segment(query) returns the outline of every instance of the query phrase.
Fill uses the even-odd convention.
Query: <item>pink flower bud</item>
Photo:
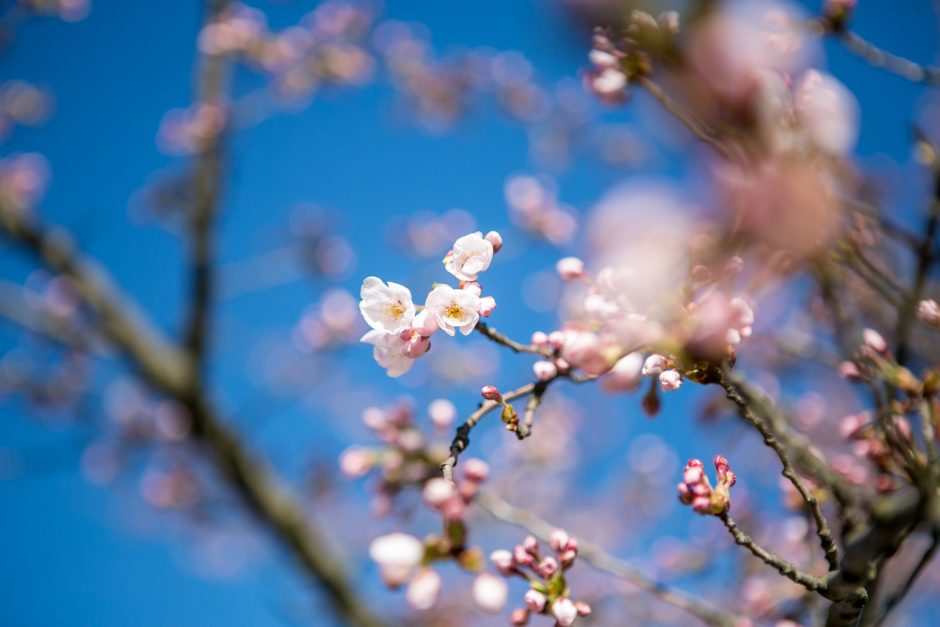
[[[581,259],[574,257],[566,257],[559,260],[556,264],[556,269],[560,277],[566,281],[576,280],[584,276],[584,264]]]
[[[426,482],[422,491],[422,495],[425,502],[431,507],[436,509],[440,508],[447,502],[456,496],[456,492],[452,484],[442,477],[435,477]]]
[[[542,612],[546,604],[547,600],[544,594],[533,589],[529,589],[524,596],[524,600],[527,606],[530,611],[537,614]]]
[[[556,350],[560,350],[564,347],[565,343],[565,334],[560,331],[552,331],[548,336],[548,341],[551,346]]]
[[[412,328],[425,337],[429,337],[435,333],[440,328],[436,320],[435,316],[429,314],[428,310],[425,309],[418,313],[412,321]]]
[[[851,361],[844,361],[839,364],[838,369],[839,375],[848,380],[859,380],[863,378],[857,365]]]
[[[538,553],[538,540],[532,535],[527,535],[522,544],[524,550],[530,554],[535,555]]]
[[[664,392],[674,391],[679,389],[682,386],[683,382],[681,375],[678,371],[674,369],[662,371],[659,376],[659,383]]]
[[[484,399],[491,400],[498,400],[502,397],[499,391],[496,387],[491,385],[486,385],[481,390],[481,395]]]
[[[489,475],[490,470],[488,464],[482,460],[477,458],[470,458],[463,463],[464,477],[469,481],[476,483],[482,483],[486,481]]]
[[[352,478],[360,477],[366,474],[375,463],[375,456],[371,451],[365,448],[357,446],[351,446],[342,453],[340,459],[340,468],[342,473],[346,476]]]
[[[495,613],[500,611],[505,605],[508,594],[508,588],[504,580],[490,573],[484,572],[477,576],[472,585],[472,596],[475,603],[484,611],[490,613]]]
[[[568,627],[573,624],[578,615],[578,610],[574,603],[569,598],[560,598],[552,604],[551,611],[560,627]]]
[[[527,551],[522,545],[516,545],[512,551],[513,559],[517,564],[524,565],[529,565],[535,562],[532,554]]]
[[[719,475],[726,473],[729,469],[729,463],[727,459],[723,456],[719,454],[715,456],[713,462],[716,469]]]
[[[700,514],[708,514],[712,513],[712,506],[711,499],[707,496],[696,496],[692,502],[692,507],[694,511]]]
[[[537,331],[532,334],[531,338],[531,342],[534,346],[541,347],[547,346],[549,341],[548,339],[548,335],[541,331]]]
[[[557,529],[550,534],[550,540],[549,538],[550,546],[557,552],[562,552],[568,548],[569,536],[565,530]]]
[[[514,567],[514,560],[511,552],[507,550],[502,549],[494,551],[490,554],[490,559],[494,566],[501,575],[506,575],[510,574]]]
[[[585,617],[591,614],[592,610],[589,604],[580,601],[575,603],[579,616]]]
[[[461,284],[461,289],[471,293],[480,298],[482,294],[482,288],[478,281],[468,281]]]
[[[495,298],[491,296],[487,296],[480,299],[480,307],[479,312],[481,316],[485,317],[489,317],[495,309],[497,305],[496,304]]]
[[[556,377],[558,372],[557,368],[553,362],[545,360],[541,360],[533,363],[533,372],[540,381],[548,381]]]
[[[492,245],[494,254],[495,253],[499,252],[503,245],[503,240],[500,234],[496,231],[489,231],[484,238],[487,241]]]
[[[881,335],[876,331],[867,327],[863,332],[863,337],[864,345],[876,352],[885,355],[888,351],[888,347],[887,343]]]
[[[940,326],[940,306],[934,299],[926,299],[928,300],[923,300],[918,304],[917,313],[920,320],[929,326],[937,327]]]
[[[539,573],[543,578],[548,579],[558,571],[559,565],[556,559],[550,556],[543,559],[539,564],[537,568]]]
[[[375,538],[370,545],[369,552],[370,557],[380,566],[381,574],[387,585],[394,587],[400,586],[409,578],[414,568],[420,564],[424,556],[425,550],[424,544],[416,538],[408,534],[396,532]]]
[[[703,469],[699,466],[694,466],[690,465],[685,468],[683,475],[683,479],[685,483],[691,486],[700,482],[703,480],[704,474]]]
[[[426,610],[433,606],[437,599],[441,588],[441,578],[433,569],[426,567],[421,569],[418,573],[411,581],[406,591],[406,601],[414,608],[418,610]]]
[[[529,617],[529,613],[527,609],[520,608],[516,608],[511,612],[510,617],[510,624],[514,626],[519,626],[526,625],[528,621]]]

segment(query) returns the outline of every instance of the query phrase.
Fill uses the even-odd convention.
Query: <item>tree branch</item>
[[[662,601],[687,612],[709,625],[717,627],[728,627],[737,624],[737,617],[716,608],[694,595],[656,580],[653,576],[641,569],[608,553],[602,548],[578,537],[578,557],[597,569],[624,580],[645,591]],[[489,489],[482,489],[475,500],[495,518],[524,529],[546,542],[555,527],[532,513],[512,505]]]

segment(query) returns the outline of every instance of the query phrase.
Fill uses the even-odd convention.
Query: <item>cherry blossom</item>
[[[363,317],[371,328],[390,334],[397,334],[410,329],[415,316],[415,308],[410,290],[402,285],[393,282],[385,283],[377,277],[371,276],[364,279],[360,292],[361,301],[359,306]]]
[[[494,253],[494,246],[492,242],[484,238],[482,232],[475,232],[457,239],[453,246],[452,250],[448,252],[444,259],[445,268],[451,274],[462,281],[476,281],[478,273],[488,269],[492,261]],[[498,233],[495,238],[491,236],[491,240],[498,238]],[[498,240],[501,245],[502,241],[500,237]]]
[[[471,291],[455,289],[447,285],[439,285],[431,291],[426,300],[425,306],[440,328],[449,335],[453,336],[458,328],[464,336],[470,334],[480,318],[481,299]]]

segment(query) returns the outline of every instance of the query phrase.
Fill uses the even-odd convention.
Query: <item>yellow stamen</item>
[[[389,306],[387,310],[388,315],[394,320],[399,321],[405,312],[405,308],[399,303],[394,304]]]
[[[454,319],[458,319],[464,316],[464,310],[460,306],[453,302],[444,312],[444,317]]]

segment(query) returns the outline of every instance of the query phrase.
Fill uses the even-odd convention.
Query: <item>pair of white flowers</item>
[[[476,282],[478,273],[484,271],[490,266],[495,250],[502,244],[498,234],[491,232],[484,238],[480,231],[459,238],[444,260],[446,270],[465,283],[460,290],[444,284],[436,285],[427,297],[422,311],[417,312],[410,289],[393,281],[386,283],[374,276],[367,277],[362,284],[360,310],[365,320],[372,329],[362,337],[361,341],[373,345],[373,355],[377,363],[385,369],[390,377],[398,377],[409,371],[415,360],[430,348],[429,337],[439,329],[452,336],[459,329],[462,334],[467,335],[472,332],[481,315],[487,316],[495,307],[495,301],[490,297],[481,297],[481,289]]]

